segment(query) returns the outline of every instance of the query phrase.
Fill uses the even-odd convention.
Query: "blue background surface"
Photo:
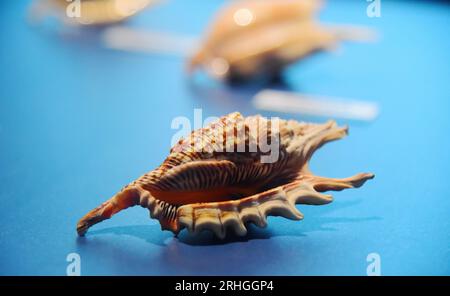
[[[82,38],[64,35],[52,26],[32,27],[26,21],[27,1],[3,1],[0,16],[0,275],[65,275],[67,253],[76,252],[81,256],[82,275],[176,275],[266,274],[287,275],[366,275],[366,256],[372,252],[380,253],[382,275],[450,275],[450,184],[449,180],[450,88],[450,38],[450,5],[429,1],[382,1],[382,18],[366,17],[367,1],[329,1],[320,18],[327,22],[365,24],[377,28],[383,38],[376,44],[344,44],[338,54],[322,53],[292,66],[285,73],[286,85],[279,87],[301,92],[377,101],[381,107],[381,114],[374,122],[338,121],[350,125],[350,137],[327,145],[316,153],[311,164],[312,170],[321,176],[344,177],[363,171],[373,171],[377,177],[362,188],[334,193],[335,202],[321,207],[299,206],[306,218],[300,222],[271,217],[267,229],[251,228],[248,237],[217,240],[207,233],[195,238],[183,233],[178,240],[168,232],[162,232],[157,221],[148,219],[148,211],[139,207],[132,208],[92,228],[85,238],[78,238],[75,231],[76,222],[85,213],[111,196],[125,184],[160,164],[167,154],[174,131],[169,125],[175,116],[193,117],[193,108],[203,108],[204,116],[219,115],[238,110],[247,115],[257,113],[250,104],[253,88],[232,88],[219,85],[198,90],[189,86],[183,73],[184,59],[180,57],[134,54],[102,49],[95,40],[96,32],[89,32]],[[221,2],[211,0],[195,1],[168,1],[134,18],[127,25],[199,36]],[[311,118],[263,112],[263,114],[320,122],[327,118]]]

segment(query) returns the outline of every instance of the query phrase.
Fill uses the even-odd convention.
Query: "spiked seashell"
[[[300,220],[304,217],[296,208],[295,204],[323,205],[332,202],[332,196],[321,193],[330,190],[341,190],[354,187],[359,187],[367,180],[373,178],[373,174],[365,173],[342,179],[323,178],[313,175],[308,168],[308,163],[314,151],[327,142],[342,138],[347,132],[347,127],[338,127],[333,120],[320,125],[275,118],[269,120],[258,115],[246,117],[237,112],[222,117],[204,128],[193,131],[187,139],[182,139],[171,149],[170,154],[158,168],[142,176],[124,188],[115,196],[90,212],[79,221],[77,228],[79,235],[83,235],[89,227],[128,207],[138,205],[148,209],[151,217],[159,220],[163,230],[169,230],[176,234],[185,228],[190,232],[197,233],[203,230],[211,230],[222,239],[230,228],[239,235],[246,235],[246,223],[253,223],[260,227],[267,225],[266,216],[281,216],[294,220]]]
[[[202,45],[189,61],[189,69],[203,68],[207,73],[219,79],[232,80],[244,80],[260,76],[275,76],[287,65],[296,61],[317,51],[333,48],[343,39],[359,40],[366,39],[371,34],[368,30],[354,27],[330,26],[325,26],[316,21],[315,16],[321,5],[321,1],[315,0],[243,0],[233,2],[225,6],[218,14],[210,26]]]

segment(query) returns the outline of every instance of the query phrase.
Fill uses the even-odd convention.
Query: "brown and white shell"
[[[294,205],[299,204],[320,205],[332,202],[332,196],[320,192],[331,190],[339,190],[360,186],[367,180],[373,178],[374,174],[364,173],[342,179],[325,178],[313,175],[308,168],[308,162],[315,150],[327,142],[342,138],[347,132],[347,127],[338,127],[333,120],[320,125],[276,118],[269,120],[258,115],[246,117],[237,112],[222,117],[204,128],[193,131],[187,139],[182,139],[171,149],[170,154],[158,168],[144,175],[125,187],[116,195],[83,217],[77,225],[78,234],[83,236],[89,227],[128,207],[138,205],[148,209],[151,217],[159,220],[163,230],[169,230],[176,234],[184,228],[190,232],[197,233],[203,230],[213,231],[220,238],[225,237],[227,230],[231,229],[240,236],[247,233],[246,224],[251,222],[260,227],[266,226],[266,217],[270,215],[296,220],[301,220],[303,216]],[[276,146],[276,158],[268,159],[271,152],[264,143]]]
[[[323,1],[313,0],[242,0],[232,2],[221,9],[210,26],[202,44],[189,61],[189,69],[203,68],[207,73],[219,79],[230,80],[244,80],[256,77],[275,75],[279,73],[285,66],[317,51],[333,48],[343,39],[354,40],[360,40],[367,39],[371,33],[366,29],[349,26],[325,26],[316,21],[316,15]]]

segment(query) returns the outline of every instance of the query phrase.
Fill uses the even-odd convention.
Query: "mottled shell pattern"
[[[260,227],[266,226],[266,219],[268,215],[285,217],[289,219],[300,220],[303,216],[294,205],[299,204],[322,205],[332,201],[332,196],[320,192],[331,190],[339,190],[360,186],[367,180],[373,178],[373,174],[365,173],[342,179],[334,179],[315,176],[308,170],[308,162],[314,151],[327,142],[338,139],[346,135],[347,127],[339,127],[332,121],[322,124],[312,124],[291,120],[267,119],[258,115],[245,117],[236,112],[223,117],[203,128],[194,131],[186,138],[181,140],[171,149],[170,154],[158,168],[144,175],[125,187],[116,195],[83,217],[77,225],[78,234],[83,236],[89,227],[128,207],[138,205],[148,209],[151,217],[159,220],[163,230],[169,230],[176,234],[185,228],[190,232],[197,233],[203,230],[213,231],[219,238],[224,238],[229,229],[242,236],[247,233],[246,224],[251,222]],[[277,148],[275,158],[271,159],[269,150],[267,144]]]
[[[219,79],[232,79],[243,80],[267,74],[277,74],[285,66],[314,52],[335,47],[343,39],[359,39],[356,28],[331,26],[320,25],[316,20],[316,14],[321,5],[321,1],[313,0],[242,0],[232,2],[221,9],[210,26],[202,44],[199,49],[192,57],[189,63],[189,69],[203,68],[211,75]]]

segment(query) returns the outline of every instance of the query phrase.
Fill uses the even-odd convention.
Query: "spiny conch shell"
[[[313,0],[243,0],[236,1],[226,6],[219,12],[207,33],[204,42],[190,60],[188,67],[190,71],[201,68],[214,77],[226,80],[244,80],[261,76],[275,76],[287,65],[296,61],[316,51],[334,48],[342,40],[364,40],[371,39],[372,32],[364,28],[352,26],[325,26],[318,23],[315,19],[315,15],[321,5],[321,1]]]
[[[335,179],[316,176],[308,170],[308,162],[314,151],[327,142],[342,138],[347,132],[347,127],[338,127],[333,120],[320,125],[276,118],[268,120],[258,115],[246,117],[237,112],[222,117],[204,128],[193,131],[187,139],[182,139],[171,149],[170,154],[158,168],[144,175],[125,187],[116,195],[84,216],[77,225],[78,235],[84,235],[88,228],[124,209],[137,205],[149,209],[151,217],[159,220],[162,230],[169,230],[177,234],[185,227],[190,232],[197,233],[203,230],[212,230],[219,238],[224,238],[229,227],[240,236],[247,234],[246,223],[251,222],[261,227],[266,226],[266,217],[272,215],[300,221],[304,216],[296,209],[295,204],[321,205],[332,202],[332,196],[321,193],[325,191],[359,187],[367,180],[373,178],[374,174],[362,173],[345,179]]]

